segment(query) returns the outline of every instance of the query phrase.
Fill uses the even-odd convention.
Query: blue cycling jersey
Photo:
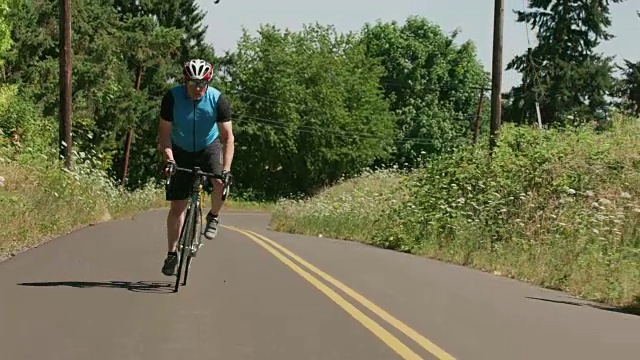
[[[168,90],[167,95],[171,95],[172,99],[167,99],[172,102],[170,119],[164,118],[173,123],[171,137],[173,144],[187,151],[198,151],[204,149],[209,145],[218,137],[219,133],[217,124],[218,120],[218,101],[222,92],[210,86],[209,86],[201,99],[193,101],[188,95],[186,86],[180,85]]]

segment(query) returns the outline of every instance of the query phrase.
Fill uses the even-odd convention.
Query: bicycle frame
[[[174,170],[166,179],[165,186],[168,187],[172,177],[176,171],[181,171],[189,173],[193,175],[193,184],[187,204],[185,219],[182,227],[177,250],[180,254],[180,260],[178,266],[174,291],[177,292],[180,285],[180,278],[184,269],[184,278],[181,286],[186,285],[192,258],[195,258],[199,249],[203,246],[201,239],[202,217],[202,202],[203,186],[206,182],[208,177],[220,179],[223,181],[223,188],[222,199],[223,201],[227,198],[231,181],[231,177],[225,179],[222,175],[204,172],[197,166],[192,169],[182,168],[174,166]]]

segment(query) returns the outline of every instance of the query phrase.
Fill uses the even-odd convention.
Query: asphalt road
[[[320,359],[376,360],[389,359],[481,359],[504,360],[535,359],[638,359],[640,355],[640,317],[595,308],[561,293],[541,289],[490,274],[355,243],[271,232],[267,228],[267,214],[224,214],[218,238],[206,243],[193,263],[188,285],[172,293],[173,278],[162,275],[160,271],[166,251],[164,232],[164,209],[141,214],[131,219],[103,223],[74,232],[0,263],[0,360],[46,360],[219,359],[303,360]]]

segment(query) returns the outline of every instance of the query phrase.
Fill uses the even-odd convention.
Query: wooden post
[[[493,155],[493,150],[496,146],[500,128],[501,120],[501,91],[502,69],[503,37],[504,7],[504,0],[495,0],[494,15],[493,44],[492,75],[491,113],[490,136],[490,151]]]
[[[72,87],[72,69],[71,46],[71,13],[70,0],[60,0],[59,32],[60,56],[59,63],[60,67],[59,72],[59,88],[60,94],[59,117],[59,155],[65,159],[65,166],[70,169],[72,160],[72,139],[71,135],[72,123],[71,119],[72,111],[72,101],[71,97]]]
[[[128,167],[129,158],[131,142],[132,142],[133,130],[134,129],[130,128],[127,137],[125,147],[125,156],[123,168],[123,173],[122,177],[121,188],[124,190],[126,183],[126,179]],[[137,74],[135,86],[135,90],[138,92],[141,84],[142,71],[143,71],[142,65],[139,65],[137,69]]]

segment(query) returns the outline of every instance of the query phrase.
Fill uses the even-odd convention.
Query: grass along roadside
[[[164,191],[150,186],[134,192],[122,191],[112,182],[108,181],[104,174],[82,167],[72,173],[62,170],[51,162],[16,162],[0,157],[0,175],[2,179],[0,187],[0,261],[41,244],[54,238],[94,223],[123,218],[137,212],[158,208],[169,208],[164,198]],[[274,205],[264,203],[236,200],[231,197],[226,203],[223,211],[269,211]]]
[[[328,189],[317,196],[304,201],[282,200],[273,212],[271,226],[274,230],[358,241],[382,247],[411,253],[492,272],[548,288],[564,291],[582,298],[624,308],[630,312],[637,312],[640,299],[640,155],[640,124],[635,119],[617,119],[613,130],[598,133],[590,129],[542,131],[505,125],[501,132],[501,144],[492,162],[487,161],[488,156],[486,147],[469,148],[433,161],[426,167],[410,173],[401,173],[388,170],[371,173]]]
[[[93,223],[123,217],[129,214],[155,207],[161,206],[158,190],[148,187],[135,192],[123,192],[99,173],[83,168],[73,173],[62,170],[57,166],[49,162],[35,163],[14,162],[4,159],[0,164],[0,174],[4,179],[4,184],[0,188],[0,211],[3,215],[0,219],[0,261],[56,237]]]
[[[370,244],[376,244],[376,235],[386,223],[382,219],[389,215],[398,207],[408,200],[408,188],[403,186],[409,178],[409,174],[402,173],[393,169],[387,169],[376,171],[367,171],[358,178],[342,182],[335,186],[326,189],[313,198],[305,200],[292,200],[284,199],[278,202],[273,211],[270,225],[274,230],[313,236],[319,235],[336,239],[358,241]]]

